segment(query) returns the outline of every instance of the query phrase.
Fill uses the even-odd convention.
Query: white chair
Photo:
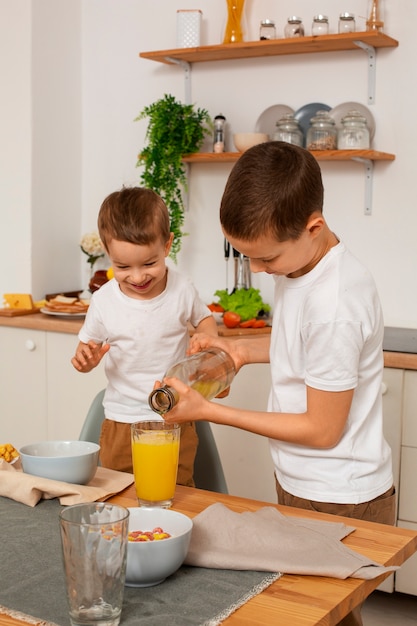
[[[228,494],[228,490],[221,461],[211,427],[209,422],[196,421],[196,429],[199,441],[194,467],[194,480],[197,488]],[[102,424],[104,417],[103,399],[105,390],[103,388],[95,397],[90,407],[80,433],[79,438],[80,440],[98,443]]]

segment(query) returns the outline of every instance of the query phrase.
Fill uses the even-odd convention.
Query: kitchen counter
[[[0,326],[4,326],[71,334],[77,335],[83,323],[83,318],[72,319],[68,317],[58,317],[40,313],[19,316],[13,317],[0,317]],[[384,363],[385,367],[413,370],[417,370],[417,353],[401,351],[395,351],[396,342],[401,349],[407,339],[413,340],[414,334],[417,335],[417,331],[406,329],[397,329],[387,328],[387,339],[384,343]],[[270,334],[272,327],[267,327],[260,329],[230,329],[222,325],[218,325],[219,336],[249,336]]]

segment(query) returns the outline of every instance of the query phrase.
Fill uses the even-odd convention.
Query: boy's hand
[[[88,373],[98,365],[104,356],[110,349],[110,344],[98,344],[93,341],[90,341],[86,344],[81,342],[79,343],[75,356],[70,360],[75,369],[83,373]]]

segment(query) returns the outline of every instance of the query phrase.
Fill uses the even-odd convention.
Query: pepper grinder
[[[213,152],[217,153],[221,153],[225,151],[225,128],[226,118],[221,113],[214,118],[214,133]]]

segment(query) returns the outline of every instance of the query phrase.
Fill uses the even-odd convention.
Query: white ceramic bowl
[[[125,585],[132,587],[144,587],[157,585],[180,568],[187,554],[192,530],[192,520],[187,516],[169,509],[136,507],[138,508],[129,508],[129,532],[140,530],[144,532],[159,527],[172,536],[169,538],[144,542],[128,542],[126,580]]]
[[[100,445],[90,442],[74,440],[75,441],[44,441],[26,445],[20,448],[20,456],[23,470],[25,473],[55,480],[78,484],[87,484],[94,476],[97,469]]]
[[[233,140],[236,148],[239,152],[243,152],[248,149],[258,144],[263,143],[269,141],[269,134],[252,132],[250,133],[235,133],[233,136]]]

